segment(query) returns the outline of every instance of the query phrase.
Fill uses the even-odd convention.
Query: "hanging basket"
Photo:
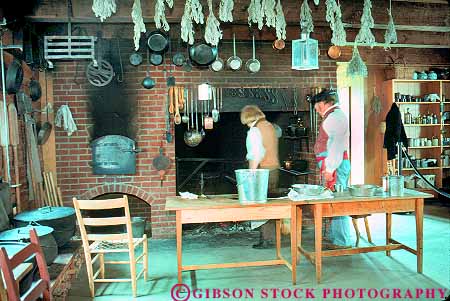
[[[386,80],[395,79],[412,79],[414,71],[414,67],[408,67],[403,57],[396,60],[394,60],[391,56],[390,58],[392,62],[389,66],[384,69],[385,77]]]

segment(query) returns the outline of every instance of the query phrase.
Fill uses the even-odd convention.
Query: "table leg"
[[[315,259],[316,277],[317,283],[320,283],[321,277],[321,269],[322,261],[321,263],[322,243],[322,204],[314,204],[314,212],[315,234]]]
[[[292,276],[292,282],[294,286],[296,283],[296,276],[297,258],[297,254],[298,250],[297,245],[297,232],[296,230],[298,229],[297,224],[297,206],[292,204],[291,209],[291,229],[290,227],[291,234],[290,232],[291,238],[291,254]]]
[[[281,257],[281,230],[280,232],[281,224],[281,220],[277,218],[275,227],[276,233],[276,253],[277,259],[280,259]]]
[[[181,211],[176,211],[176,234],[177,254],[177,259],[178,283],[181,284],[182,282],[182,230],[181,215]]]
[[[296,217],[297,215],[296,222],[297,225],[296,230],[296,241],[297,241],[296,245],[296,249],[297,263],[300,263],[301,255],[299,250],[297,246],[300,246],[301,248],[302,242],[302,210],[301,206],[295,206],[296,208]]]
[[[391,236],[392,218],[392,213],[386,213],[386,245],[389,245],[390,243]],[[386,250],[386,256],[390,256],[391,255],[391,251],[390,250]]]
[[[415,208],[416,230],[417,252],[417,271],[418,273],[422,273],[423,263],[423,212],[424,200],[422,199],[416,199],[415,204]]]

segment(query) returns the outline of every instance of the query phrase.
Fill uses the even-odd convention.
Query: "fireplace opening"
[[[188,191],[197,194],[232,194],[237,193],[236,185],[231,179],[235,179],[234,170],[241,168],[249,168],[245,159],[246,153],[245,143],[248,127],[240,123],[240,112],[220,113],[220,119],[214,126],[214,130],[205,130],[206,134],[201,143],[196,147],[190,147],[184,141],[184,134],[187,129],[185,124],[177,125],[175,129],[175,146],[177,191]],[[265,112],[267,120],[278,125],[282,131],[282,136],[279,140],[279,154],[280,164],[283,166],[285,160],[291,157],[302,158],[307,151],[306,141],[301,141],[297,139],[289,139],[287,130],[292,119],[293,113],[280,111],[270,112]],[[280,188],[290,187],[296,179],[292,175],[285,173],[280,173]],[[299,112],[299,116],[305,120],[307,112]]]
[[[151,223],[151,207],[148,203],[133,195],[126,194],[128,198],[131,218],[132,218],[133,234],[146,233],[149,238],[152,234]],[[98,217],[98,218],[105,217],[115,217],[124,215],[123,209],[115,208],[117,209],[107,209],[99,211],[88,211],[83,213],[93,218]],[[95,233],[120,233],[125,231],[125,227],[121,225],[116,226],[105,226],[87,227],[88,232]],[[107,193],[96,197],[93,199],[110,199],[123,197],[124,193]],[[142,221],[145,220],[145,223]]]

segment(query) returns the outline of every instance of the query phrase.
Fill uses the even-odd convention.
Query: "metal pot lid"
[[[54,230],[53,228],[46,226],[36,226],[28,225],[30,226],[21,227],[10,230],[4,231],[0,233],[0,241],[10,241],[29,240],[30,238],[30,231],[31,229],[35,229],[38,236],[39,237],[41,237],[52,233]]]
[[[10,242],[12,241],[6,242],[6,241],[4,242],[0,242],[0,247],[1,247],[5,248],[6,252],[7,253],[9,258],[11,258],[16,254],[26,247],[28,244],[29,243],[15,242]]]
[[[161,52],[165,51],[168,47],[169,45],[169,41],[167,36],[161,32],[159,31],[155,31],[151,33],[150,34],[147,41],[147,42],[149,49],[154,52]]]
[[[14,217],[14,220],[28,222],[46,220],[52,220],[66,217],[70,216],[75,215],[75,209],[71,207],[44,207],[35,210],[29,211],[24,212],[20,213]]]

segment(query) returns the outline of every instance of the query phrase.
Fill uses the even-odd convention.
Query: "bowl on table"
[[[320,195],[324,192],[325,188],[325,187],[319,185],[303,184],[295,184],[291,186],[297,193],[310,196],[316,196]]]
[[[362,184],[360,185],[353,185],[349,186],[349,190],[351,195],[357,197],[367,197],[374,196],[378,190],[380,188],[379,187],[375,185],[366,184]]]

